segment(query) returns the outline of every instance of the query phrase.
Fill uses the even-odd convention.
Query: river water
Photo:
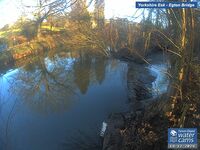
[[[110,59],[86,53],[78,52],[70,52],[48,57],[45,55],[35,56],[16,62],[12,67],[0,69],[0,150],[74,150],[89,149],[93,150],[100,149],[101,144],[101,140],[99,136],[102,122],[106,120],[110,113],[128,111],[129,107],[129,102],[127,94],[127,77],[128,67],[127,63],[114,59]],[[152,62],[152,64],[143,66],[156,78],[152,85],[152,95],[155,96],[161,94],[167,90],[168,80],[165,73],[167,68],[166,63],[160,62]],[[132,69],[139,74],[137,67]]]
[[[17,62],[13,68],[5,73],[1,74],[0,81],[0,149],[5,150],[72,150],[81,149],[81,147],[96,147],[90,149],[98,149],[99,143],[99,134],[102,123],[108,116],[112,112],[117,112],[126,111],[128,107],[126,78],[127,74],[127,64],[118,60],[112,59],[107,59],[95,56],[85,55],[81,53],[73,55],[70,53],[64,55],[51,57],[36,56],[25,60],[21,62]]]

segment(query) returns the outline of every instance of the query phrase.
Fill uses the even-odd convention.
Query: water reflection
[[[105,69],[106,65],[105,58],[101,58],[97,57],[95,61],[95,73],[96,79],[100,85],[102,83],[105,77]]]
[[[152,75],[156,76],[156,80],[153,83],[152,88],[152,92],[154,96],[158,96],[166,92],[168,87],[169,81],[168,73],[167,71],[169,67],[168,68],[167,64],[153,64],[148,67],[150,71],[152,74]]]
[[[92,60],[88,55],[84,56],[83,55],[85,54],[81,54],[80,57],[81,58],[78,58],[73,67],[74,71],[74,81],[77,86],[83,95],[84,94],[87,92],[88,87],[90,83],[91,66]]]
[[[32,109],[36,111],[45,113],[52,112],[57,112],[62,111],[67,109],[77,97],[79,92],[79,90],[82,95],[86,94],[90,85],[98,83],[100,86],[105,79],[106,73],[106,69],[108,61],[106,58],[98,56],[92,55],[88,55],[88,53],[84,53],[80,51],[75,55],[74,59],[72,55],[62,55],[62,57],[57,55],[53,57],[49,58],[44,55],[39,56],[35,56],[17,63],[18,66],[22,66],[19,68],[7,78],[10,85],[9,92],[19,96],[22,101]],[[109,62],[112,70],[116,69],[118,62],[113,60]]]
[[[15,70],[11,70],[2,76],[2,83],[4,96],[5,105],[2,105],[2,113],[0,119],[0,140],[2,137],[5,147],[8,146],[8,149],[17,150],[29,149],[30,150],[45,150],[43,149],[53,150],[58,149],[63,146],[63,142],[67,139],[71,139],[72,136],[76,139],[81,139],[77,131],[83,132],[93,139],[99,138],[99,131],[102,121],[104,121],[111,112],[118,112],[127,110],[126,102],[127,102],[126,84],[127,66],[126,64],[117,60],[106,59],[104,58],[78,52],[76,55],[72,54],[58,55],[49,58],[44,55],[36,56],[25,59],[20,62],[15,63]],[[75,150],[68,145],[65,149],[69,150]],[[95,126],[95,130],[90,129]],[[0,141],[0,150],[2,145]]]
[[[76,85],[82,94],[86,94],[88,89],[88,86],[95,83],[95,79],[100,85],[102,83],[105,78],[106,64],[106,59],[103,57],[92,56],[92,57],[87,54],[85,54],[81,53],[80,56],[75,62],[73,66],[74,74],[74,81]]]
[[[73,85],[71,81],[72,75],[72,71],[65,67],[70,64],[69,60],[60,59],[56,58],[53,60],[49,60],[48,58],[40,57],[35,57],[32,62],[27,64],[23,67],[18,70],[17,74],[11,76],[12,80],[9,80],[11,85],[10,91],[15,93],[20,96],[27,105],[32,108],[40,112],[54,112],[61,111],[65,109],[69,106],[70,102],[70,98],[74,93],[73,89]]]

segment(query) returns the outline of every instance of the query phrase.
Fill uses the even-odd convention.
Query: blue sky
[[[136,9],[135,8],[135,0],[105,0],[105,14],[106,18],[117,17],[127,17],[133,15]],[[19,4],[20,0],[0,0],[0,27],[2,27],[6,24],[11,24],[17,20],[20,15],[22,10],[21,9]],[[25,0],[28,1],[30,4],[31,0],[30,0]]]

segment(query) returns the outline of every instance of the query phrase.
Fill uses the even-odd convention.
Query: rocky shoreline
[[[165,94],[161,94],[155,97],[151,91],[152,87],[152,83],[156,80],[157,76],[152,74],[148,68],[147,69],[147,64],[140,64],[133,62],[129,62],[128,64],[127,83],[129,104],[130,110],[127,112],[110,114],[107,121],[107,129],[106,129],[103,141],[103,150],[133,150],[142,149],[140,150],[147,149],[166,149],[167,141],[167,137],[162,135],[167,135],[166,121],[167,121],[162,113],[163,106],[166,104],[164,100]],[[163,54],[159,54],[153,55],[148,58],[150,60],[154,58],[161,58]]]

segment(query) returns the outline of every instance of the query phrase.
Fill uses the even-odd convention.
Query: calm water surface
[[[88,55],[79,54],[81,55],[75,56],[67,55],[62,57],[58,56],[52,58],[46,57],[36,57],[16,63],[15,69],[13,69],[1,75],[0,80],[0,145],[0,149],[4,150],[69,150],[80,149],[81,146],[94,144],[98,141],[100,128],[102,123],[108,116],[112,112],[127,111],[127,91],[126,86],[127,64],[116,60],[107,59],[99,57],[91,57]]]
[[[16,62],[13,67],[0,69],[0,150],[80,150],[88,147],[92,150],[99,149],[100,141],[99,135],[102,122],[107,119],[108,115],[113,112],[122,112],[128,110],[127,87],[127,64],[118,60],[105,58],[79,52],[65,54],[48,57],[41,55]],[[166,92],[168,84],[168,79],[166,73],[168,67],[165,62],[159,61],[159,63],[155,62],[146,67],[156,78],[152,85],[152,94],[155,96]],[[154,59],[158,60],[156,56]]]

